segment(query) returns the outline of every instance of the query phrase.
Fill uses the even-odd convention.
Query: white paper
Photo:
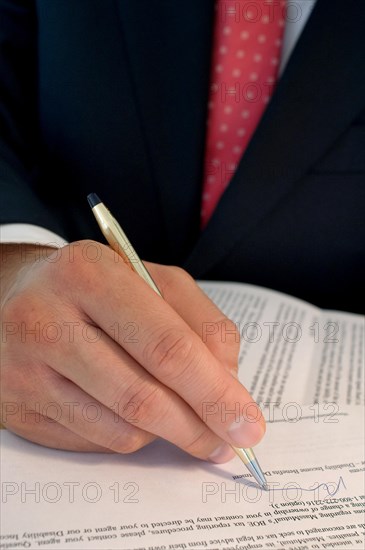
[[[183,548],[242,550],[285,548],[289,550],[320,548],[364,548],[364,458],[363,438],[364,428],[362,407],[342,411],[331,418],[304,418],[295,423],[278,421],[268,424],[268,433],[257,451],[271,490],[263,492],[252,480],[238,458],[225,465],[213,465],[193,458],[165,442],[158,441],[130,456],[75,453],[46,449],[21,439],[7,431],[2,431],[2,511],[1,548],[82,548],[86,549],[113,548],[140,550]]]
[[[363,393],[363,348],[362,317],[354,315],[321,311],[303,302],[281,294],[246,285],[202,283],[203,287],[239,327],[242,339],[239,377],[261,403],[268,423],[267,435],[255,450],[271,488],[267,493],[258,487],[238,458],[225,465],[215,465],[195,459],[166,442],[158,441],[131,455],[75,453],[44,448],[26,441],[6,431],[1,430],[1,524],[0,549],[27,548],[161,550],[184,549],[235,550],[274,549],[300,550],[365,548],[364,499],[364,436]]]
[[[303,301],[281,293],[251,285],[232,283],[200,282],[200,286],[231,320],[235,322],[240,334],[241,344],[239,363],[239,377],[258,403],[264,407],[266,403],[277,403],[282,405],[294,401],[299,404],[330,403],[364,405],[364,319],[361,315],[321,310]],[[203,335],[209,340],[209,326]],[[226,337],[223,328],[222,338]]]

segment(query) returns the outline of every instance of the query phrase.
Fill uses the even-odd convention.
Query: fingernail
[[[209,455],[208,460],[209,460],[216,463],[223,463],[228,461],[232,459],[235,455],[235,453],[231,447],[226,443],[224,443],[217,448]]]
[[[264,429],[260,422],[257,421],[253,422],[249,422],[246,418],[242,418],[238,421],[234,421],[231,425],[228,431],[228,434],[232,441],[235,447],[239,447],[248,448],[254,445],[260,441],[264,434]]]

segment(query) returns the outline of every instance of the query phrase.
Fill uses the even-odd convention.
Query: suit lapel
[[[116,0],[128,57],[131,80],[134,88],[135,100],[140,115],[141,127],[150,164],[151,181],[159,190],[161,210],[170,244],[170,256],[172,262],[181,263],[181,258],[186,257],[199,236],[199,216],[206,113],[214,3],[209,0],[185,0],[181,2],[168,2],[144,0]]]
[[[346,3],[345,17],[343,0],[319,0],[316,5],[274,94],[273,98],[234,176],[219,205],[184,266],[196,277],[201,277],[217,263],[241,240],[248,237],[254,229],[292,189],[311,166],[324,155],[333,142],[362,109],[365,95],[365,83],[360,76],[365,48],[364,11],[355,0]]]

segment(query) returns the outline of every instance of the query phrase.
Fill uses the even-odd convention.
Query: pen
[[[87,197],[89,204],[103,234],[112,249],[121,256],[126,263],[138,274],[142,277],[151,288],[162,298],[160,291],[143,263],[138,256],[124,232],[117,221],[95,193],[91,193]],[[268,489],[267,482],[259,464],[251,448],[239,448],[231,446],[245,465],[249,471],[261,487],[266,490]]]

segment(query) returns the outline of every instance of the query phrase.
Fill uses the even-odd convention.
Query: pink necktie
[[[228,0],[218,0],[216,4],[216,18],[215,22],[211,72],[211,84],[208,108],[208,115],[201,217],[202,229],[209,220],[221,196],[231,179],[272,95],[277,78],[286,13],[285,0],[258,0],[247,2]]]

